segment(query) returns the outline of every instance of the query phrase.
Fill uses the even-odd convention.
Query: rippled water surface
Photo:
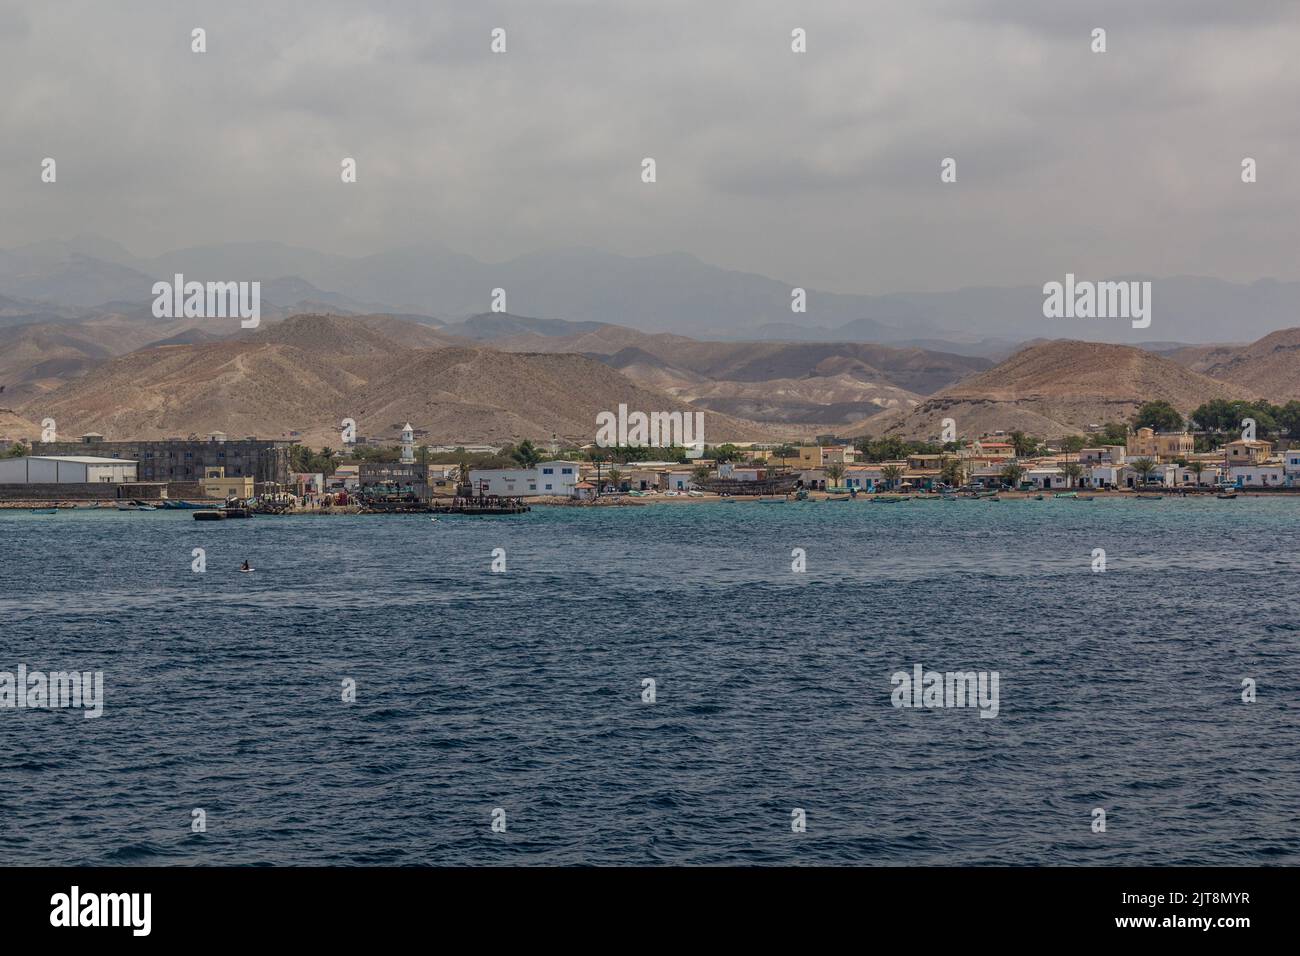
[[[739,504],[540,510],[516,518],[306,517],[196,524],[188,513],[0,513],[0,668],[103,670],[107,703],[99,720],[71,711],[0,709],[0,864],[506,864],[510,863],[1233,864],[1300,863],[1300,499]],[[894,709],[889,675],[919,663],[932,670],[998,670],[1001,711]],[[493,548],[506,549],[507,573],[490,573]],[[191,572],[192,548],[206,548],[207,573]],[[791,572],[792,548],[807,550],[807,573]],[[1258,681],[1258,703],[1240,701],[1245,677]],[[807,833],[791,833],[791,809],[806,810]],[[207,833],[191,833],[192,809],[207,811]],[[1107,832],[1091,832],[1094,807],[1107,809]],[[357,703],[341,701],[343,679],[357,681]],[[507,833],[490,830],[495,807],[506,810]],[[641,702],[645,677],[656,680],[657,702]],[[1093,549],[1105,549],[1108,571],[1093,573]]]

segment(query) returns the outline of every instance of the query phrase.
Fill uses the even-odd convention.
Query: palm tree
[[[831,480],[831,487],[839,487],[840,481],[843,478],[845,470],[843,465],[839,463],[832,463],[825,468],[826,477]]]
[[[1024,475],[1025,469],[1018,464],[1013,463],[1005,466],[1001,471],[1000,476],[1004,483],[1014,489],[1019,487],[1020,482]]]
[[[1187,466],[1188,470],[1195,476],[1195,484],[1198,488],[1201,484],[1201,475],[1204,471],[1206,467],[1204,462],[1197,460],[1190,462]]]
[[[536,466],[540,461],[542,457],[540,450],[536,448],[530,440],[524,439],[511,451],[511,458],[523,468],[530,469]]]
[[[1062,467],[1062,471],[1067,479],[1067,487],[1073,487],[1075,482],[1083,473],[1083,468],[1078,462],[1067,462]]]
[[[893,489],[895,483],[904,473],[902,467],[895,465],[887,465],[882,468],[881,473],[882,477],[886,482],[887,488]]]
[[[944,483],[952,487],[958,487],[964,483],[966,471],[966,464],[961,459],[953,457],[944,460],[941,467],[941,477]]]
[[[1152,458],[1145,457],[1134,460],[1130,465],[1141,478],[1141,482],[1144,486],[1148,483],[1150,474],[1156,470],[1157,466],[1156,462]]]
[[[617,468],[611,468],[607,475],[607,481],[614,486],[615,490],[619,490],[622,474]]]
[[[1009,433],[1009,437],[1013,445],[1015,455],[1018,457],[1026,457],[1031,454],[1037,444],[1035,440],[1025,434],[1023,431],[1016,430]]]

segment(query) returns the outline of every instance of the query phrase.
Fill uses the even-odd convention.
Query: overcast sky
[[[895,0],[539,0],[434,2],[0,0],[0,247],[91,232],[116,239],[141,256],[213,241],[263,238],[355,255],[431,239],[488,261],[555,246],[585,245],[631,255],[683,250],[711,263],[827,290],[870,293],[1040,283],[1061,275],[1196,274],[1239,280],[1300,277],[1300,3],[1269,0]],[[1259,183],[1243,185],[1239,166],[1246,155],[1259,161]],[[658,163],[658,183],[642,184],[639,163],[648,155]],[[357,159],[359,183],[340,183],[340,160]],[[939,183],[940,160],[956,157],[958,182]],[[39,182],[45,155],[58,160],[58,184]],[[208,53],[189,52],[193,27],[207,28]],[[493,27],[506,28],[508,53],[488,52]],[[1106,28],[1108,53],[1090,52],[1092,28]],[[790,32],[807,30],[808,53],[791,53]]]

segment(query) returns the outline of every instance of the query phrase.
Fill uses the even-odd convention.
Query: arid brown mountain
[[[103,318],[78,322],[45,322],[0,328],[0,404],[11,406],[30,401],[91,370],[110,358],[167,339],[182,339],[203,334],[198,327],[198,320],[184,320],[166,323],[143,323],[109,315]]]
[[[620,402],[643,412],[691,409],[686,403],[640,385],[593,359],[582,355],[513,353],[443,344],[446,336],[436,330],[389,317],[303,315],[246,336],[221,342],[149,348],[115,358],[18,410],[20,414],[55,417],[63,434],[96,430],[110,437],[163,437],[222,432],[279,439],[297,431],[306,442],[338,445],[340,420],[353,417],[362,436],[392,437],[408,418],[432,442],[541,440],[592,441],[597,412],[616,410]],[[705,437],[711,441],[776,438],[770,430],[709,411],[705,419]]]
[[[649,334],[616,325],[603,325],[564,335],[568,323],[533,324],[539,321],[512,316],[513,322],[497,325],[484,322],[474,334],[485,335],[498,326],[505,333],[489,342],[493,347],[509,350],[587,353],[595,356],[635,380],[706,408],[757,421],[801,426],[811,431],[831,430],[883,410],[908,408],[919,402],[923,396],[993,364],[989,360],[913,348],[901,348],[850,342],[710,342],[667,333]]]
[[[1207,354],[1201,362],[1203,374],[1247,388],[1276,403],[1300,399],[1300,327],[1276,331],[1248,345],[1237,347],[1220,347]]]
[[[1135,347],[1065,340],[1038,344],[1022,350],[997,366],[944,389],[905,414],[884,413],[860,424],[855,434],[896,434],[912,438],[932,438],[940,434],[944,417],[954,419],[959,437],[973,437],[995,430],[1020,429],[1040,437],[1053,437],[1085,431],[1088,427],[1126,419],[1145,401],[1165,400],[1184,413],[1213,398],[1256,398],[1256,390],[1224,382],[1193,372],[1171,360]]]
[[[31,421],[19,415],[12,409],[0,406],[0,438],[30,442],[39,438],[41,430],[37,423]]]

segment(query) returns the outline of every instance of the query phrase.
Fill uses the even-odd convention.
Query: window
[[[549,491],[552,490],[552,484],[546,484],[544,489]]]
[[[573,468],[562,468],[562,474],[567,475],[573,475]]]
[[[554,468],[543,468],[543,475],[552,475],[554,472]]]

